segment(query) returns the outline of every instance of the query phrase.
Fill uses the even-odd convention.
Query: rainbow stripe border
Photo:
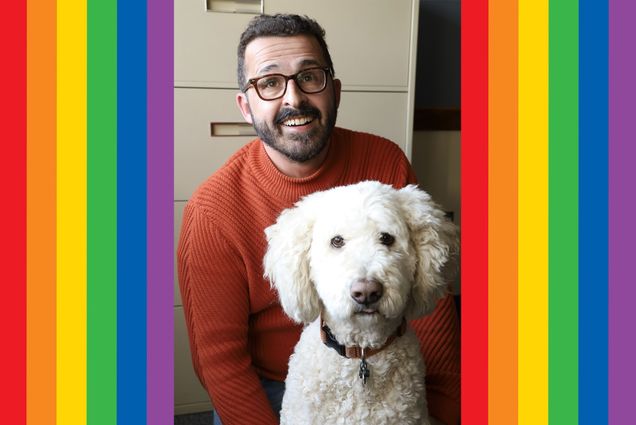
[[[636,63],[633,52],[635,6],[629,0],[474,1],[462,3],[462,299],[462,416],[464,424],[623,423],[630,417],[631,384],[636,378],[636,344],[631,337],[634,289],[629,271],[636,207],[631,190],[636,154],[629,126],[636,92]],[[131,423],[167,424],[173,421],[173,122],[173,2],[47,1],[8,2],[0,27],[7,66],[3,66],[5,150],[1,171],[7,196],[7,237],[2,249],[9,303],[1,312],[8,344],[3,364],[5,423]]]
[[[7,375],[6,423],[68,424],[95,423],[172,423],[173,409],[173,80],[173,5],[172,1],[133,2],[60,0],[52,2],[12,2],[4,16],[2,39],[7,47],[7,63],[16,65],[2,70],[8,84],[7,113],[2,121],[11,142],[3,174],[12,206],[8,209],[9,238],[4,251],[8,273],[10,307],[3,312],[4,323],[14,323],[8,336],[11,346],[3,371]]]
[[[628,242],[636,237],[636,227],[631,219],[636,207],[629,190],[635,174],[629,162],[636,158],[628,127],[631,103],[636,96],[635,61],[628,42],[636,37],[632,22],[636,9],[630,1],[526,1],[482,0],[462,3],[462,327],[462,419],[470,424],[623,423],[629,419],[629,384],[636,379],[636,368],[631,361],[636,353],[636,344],[630,336],[634,315],[628,304],[635,292],[628,269],[630,253]]]

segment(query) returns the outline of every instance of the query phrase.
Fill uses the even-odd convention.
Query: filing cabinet
[[[326,31],[326,40],[333,60],[337,78],[342,79],[344,90],[408,91],[413,72],[419,2],[411,0],[323,0],[319,1],[277,0],[264,0],[260,3],[265,13],[287,12],[307,15],[317,20]],[[236,52],[240,34],[253,15],[249,14],[212,12],[208,10],[213,1],[197,0],[175,0],[175,85],[179,87],[218,87],[237,88],[236,75]]]

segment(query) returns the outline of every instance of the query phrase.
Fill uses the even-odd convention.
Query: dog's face
[[[430,312],[447,287],[439,272],[456,244],[455,227],[444,219],[443,214],[426,193],[412,186],[400,190],[375,182],[364,182],[312,194],[281,214],[275,224],[266,229],[269,246],[264,260],[265,272],[277,289],[283,308],[289,316],[299,322],[312,322],[322,310],[331,318],[342,322],[371,323],[387,319],[399,319],[405,315],[413,318]]]
[[[310,278],[329,317],[340,320],[360,319],[367,320],[377,315],[389,318],[397,318],[403,315],[414,282],[416,258],[409,231],[396,191],[367,186],[363,188],[333,191],[323,198],[317,211],[311,234],[311,243],[309,251]]]

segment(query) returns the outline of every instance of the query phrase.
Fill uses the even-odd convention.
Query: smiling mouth
[[[301,116],[299,117],[291,118],[284,121],[281,124],[285,126],[291,127],[302,126],[312,122],[314,118],[307,116]]]

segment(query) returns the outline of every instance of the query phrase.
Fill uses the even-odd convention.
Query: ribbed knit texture
[[[372,135],[336,128],[332,134],[327,157],[321,168],[309,178],[297,179],[288,177],[279,172],[269,159],[260,140],[251,141],[231,157],[226,164],[199,187],[185,207],[177,255],[180,287],[189,334],[194,367],[202,383],[207,390],[224,425],[278,424],[261,385],[258,376],[283,381],[286,377],[288,360],[303,328],[290,321],[281,309],[275,292],[264,278],[262,262],[266,247],[264,229],[273,223],[282,210],[290,207],[302,197],[316,191],[366,180],[377,180],[399,188],[415,181],[415,176],[403,152],[392,142]],[[456,423],[459,416],[460,365],[458,325],[452,299],[448,297],[442,301],[432,316],[411,322],[422,342],[422,352],[427,364],[427,391],[431,414],[450,424]]]

